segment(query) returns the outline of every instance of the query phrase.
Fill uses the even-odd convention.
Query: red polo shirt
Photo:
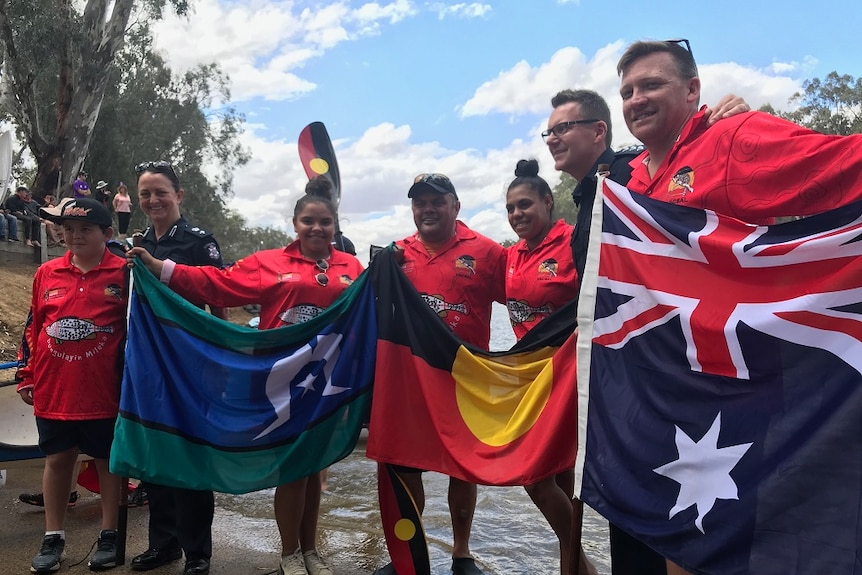
[[[25,337],[30,353],[27,363],[18,370],[19,390],[33,386],[34,414],[39,417],[58,420],[85,420],[113,418],[117,416],[122,369],[123,348],[126,329],[127,294],[125,260],[106,250],[100,264],[85,274],[71,263],[72,254],[68,251],[64,257],[51,260],[39,266],[34,277],[31,305],[31,320],[25,328]]]
[[[505,249],[498,243],[469,229],[464,223],[457,221],[455,235],[432,256],[415,234],[396,243],[404,250],[403,271],[426,302],[460,339],[484,350],[489,348],[491,308],[493,301],[504,303]]]
[[[270,329],[307,321],[327,308],[364,270],[357,257],[332,249],[325,274],[328,279],[326,286],[320,285],[314,277],[321,272],[314,261],[301,256],[298,239],[284,248],[261,251],[241,259],[228,268],[220,269],[210,266],[197,267],[177,264],[170,277],[170,288],[191,301],[202,301],[217,307],[234,307],[258,302],[261,306],[259,329]]]
[[[509,316],[518,341],[539,322],[561,306],[577,296],[577,273],[575,269],[570,242],[574,227],[566,224],[564,220],[558,220],[546,236],[534,250],[528,250],[524,239],[507,249],[506,299]]]

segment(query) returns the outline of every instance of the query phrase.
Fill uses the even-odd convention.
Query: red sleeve
[[[735,131],[727,155],[726,192],[732,215],[746,219],[817,214],[862,199],[862,135],[857,134],[848,136],[825,135],[764,113],[754,113],[747,117]],[[710,129],[721,126],[721,121]]]
[[[197,304],[206,304],[217,307],[235,307],[248,304],[259,303],[261,290],[259,262],[256,253],[238,261],[228,268],[221,269],[211,266],[192,266],[177,264],[170,279],[170,288],[188,300]]]

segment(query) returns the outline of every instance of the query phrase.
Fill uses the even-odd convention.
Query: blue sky
[[[170,18],[157,26],[157,45],[177,71],[199,63],[218,62],[232,79],[232,102],[249,120],[243,140],[253,154],[252,162],[237,170],[232,204],[254,224],[279,226],[292,234],[290,215],[306,181],[295,146],[300,129],[312,121],[323,121],[334,141],[342,178],[341,227],[363,253],[369,243],[384,244],[414,231],[406,193],[415,173],[435,171],[450,175],[462,201],[461,219],[497,241],[515,237],[505,220],[504,193],[518,158],[536,157],[551,185],[559,180],[540,135],[550,111],[549,97],[563,88],[591,88],[605,96],[614,114],[615,146],[634,142],[622,122],[615,64],[627,44],[638,39],[689,38],[704,84],[702,102],[709,104],[731,91],[757,107],[767,102],[780,109],[789,109],[788,99],[809,78],[822,77],[833,70],[856,77],[862,76],[862,61],[856,56],[862,9],[857,2],[728,2],[710,5],[691,2],[618,2],[543,0],[468,2],[423,2],[400,0],[322,2],[255,0],[196,0],[190,18]]]

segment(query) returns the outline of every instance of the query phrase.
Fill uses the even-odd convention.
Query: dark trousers
[[[666,575],[666,566],[665,559],[649,547],[613,524],[609,524],[612,570],[612,575]]]
[[[131,216],[131,212],[117,212],[119,233],[123,234],[127,233],[130,221]]]
[[[186,560],[210,559],[212,554],[212,535],[211,530],[214,512],[214,495],[212,491],[200,491],[156,485],[149,483],[144,483],[149,499],[149,547],[164,550],[175,550],[180,548],[184,551]]]
[[[29,214],[15,213],[16,217],[20,220],[23,227],[25,240],[33,240],[38,241],[40,238],[40,221],[38,217]]]

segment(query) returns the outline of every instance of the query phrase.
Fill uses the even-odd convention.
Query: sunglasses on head
[[[446,175],[438,173],[424,173],[417,175],[414,179],[414,184],[431,182],[432,183],[440,183],[444,184],[451,185],[451,181]]]
[[[692,60],[695,70],[697,70],[696,63],[694,59],[693,54],[689,40],[684,38],[674,39],[664,40],[663,42],[667,44],[673,44],[682,45],[689,54]]]
[[[175,170],[171,163],[163,160],[155,161],[142,162],[135,166],[135,172],[138,177],[145,172],[161,173],[167,175],[175,184],[179,184],[179,179]]]
[[[318,285],[325,287],[328,285],[328,277],[326,273],[330,266],[328,261],[324,259],[320,259],[315,262],[315,266],[320,272],[315,275],[315,279]]]

